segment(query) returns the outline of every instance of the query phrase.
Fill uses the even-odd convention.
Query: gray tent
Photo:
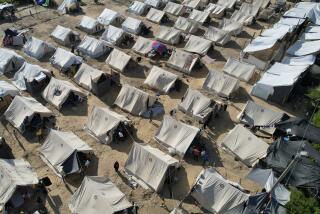
[[[19,90],[12,84],[6,81],[2,80],[0,80],[0,97],[3,98],[8,95],[12,97],[16,97],[15,96],[20,94]]]
[[[189,14],[188,19],[189,19],[200,24],[201,25],[202,25],[209,19],[210,13],[205,11],[201,11],[199,10],[193,9],[191,13]]]
[[[21,68],[16,72],[12,80],[12,82],[18,89],[22,90],[26,90],[30,92],[39,92],[39,90],[43,89],[48,82],[49,78],[51,77],[51,73],[48,70],[36,65],[25,62]]]
[[[248,63],[242,62],[233,58],[229,58],[223,69],[224,72],[239,79],[239,80],[247,82],[251,79],[255,71],[255,66]]]
[[[0,74],[17,71],[23,64],[25,61],[25,59],[14,51],[8,49],[2,48],[0,48]]]
[[[102,25],[95,19],[87,16],[83,16],[78,26],[77,27],[83,31],[88,33],[89,34],[94,34],[103,30],[103,25]]]
[[[143,15],[146,11],[148,8],[150,6],[142,2],[138,1],[134,1],[129,5],[128,10],[128,12],[136,15]]]
[[[127,17],[125,21],[122,24],[122,28],[125,32],[130,33],[136,35],[138,35],[141,31],[143,25],[144,25],[142,21],[141,20],[130,17]]]
[[[238,22],[234,21],[233,20],[224,18],[220,23],[220,29],[224,30],[231,33],[231,35],[236,36],[240,34],[242,32],[243,28],[243,24]]]
[[[111,143],[113,139],[112,138],[115,131],[121,123],[128,122],[130,121],[125,117],[107,108],[99,108],[101,107],[94,106],[86,124],[86,130],[92,135],[96,138],[102,143],[106,144]]]
[[[205,9],[204,10],[204,11],[209,12],[211,17],[214,18],[221,18],[223,17],[225,13],[225,9],[226,9],[224,6],[212,3],[209,3]]]
[[[188,19],[184,17],[179,16],[177,20],[175,21],[174,28],[175,28],[182,31],[187,34],[192,34],[196,32],[197,32],[198,28],[199,28],[199,24],[197,22],[191,21]]]
[[[38,178],[36,173],[28,162],[22,159],[21,160],[15,159],[0,159],[0,211],[3,211],[3,209],[6,204],[11,198],[17,189],[17,188],[22,187],[31,186],[39,183]]]
[[[103,33],[100,39],[104,41],[109,45],[115,46],[121,44],[122,41],[126,34],[124,30],[120,28],[115,27],[111,25],[109,25]]]
[[[58,43],[65,46],[69,46],[73,44],[71,44],[72,39],[70,38],[74,37],[76,42],[78,39],[79,41],[79,35],[77,32],[73,31],[69,28],[63,27],[64,26],[57,25],[53,32],[52,32],[50,36]]]
[[[164,13],[163,11],[152,8],[151,8],[146,16],[147,20],[148,20],[155,23],[160,24],[162,20],[165,15],[165,11]]]
[[[99,40],[89,36],[85,36],[83,40],[81,42],[77,47],[78,50],[83,54],[88,56],[92,58],[96,58],[100,57],[106,53],[109,49],[103,42]]]
[[[235,5],[237,1],[238,0],[218,0],[217,4],[223,6],[228,9],[233,9],[233,8]]]
[[[144,187],[148,187],[152,189],[157,192],[161,191],[165,181],[168,174],[172,174],[172,170],[171,167],[177,167],[179,163],[177,160],[159,150],[148,145],[144,145],[136,143],[134,143],[130,152],[127,160],[125,164],[125,171],[132,175],[135,180]]]
[[[187,92],[186,93],[183,98],[182,102],[179,104],[178,108],[183,112],[192,117],[193,117],[202,122],[206,121],[210,115],[212,113],[213,109],[211,106],[212,102],[213,101],[199,92],[199,91],[188,88]]]
[[[313,54],[317,55],[316,54],[320,53],[320,40],[310,41],[302,40],[298,40],[291,46],[289,48],[286,53],[295,56],[303,56]]]
[[[169,14],[176,15],[174,16],[179,16],[184,14],[186,10],[186,7],[180,4],[179,4],[169,1],[166,5],[164,9],[162,10],[165,12]]]
[[[49,134],[44,143],[40,149],[40,157],[59,177],[63,177],[69,174],[78,173],[82,171],[82,166],[81,159],[79,156],[80,153],[85,154],[92,152],[92,148],[87,145],[87,144],[74,134],[71,132],[65,132],[54,130],[52,129]]]
[[[170,90],[175,84],[178,78],[178,76],[163,69],[159,67],[155,66],[154,65],[150,71],[148,76],[144,82],[144,84],[148,85],[150,87],[165,93],[168,93]]]
[[[227,31],[217,28],[210,26],[209,26],[205,34],[204,33],[204,38],[205,38],[213,42],[215,43],[213,44],[218,44],[223,46],[231,40],[231,33]]]
[[[40,59],[50,54],[54,54],[52,53],[56,50],[55,49],[52,45],[37,38],[33,37],[31,37],[26,43],[24,46],[24,52],[31,57],[38,59]]]
[[[132,48],[133,51],[138,54],[145,56],[147,56],[147,54],[151,52],[152,48],[152,45],[153,41],[149,39],[145,38],[141,36],[139,36],[137,40],[136,41],[136,42]]]
[[[250,167],[254,166],[260,159],[264,158],[267,154],[268,144],[263,141],[257,137],[252,133],[241,125],[238,124],[230,131],[224,139],[221,145],[228,151],[234,155],[238,158],[245,164]]]
[[[73,65],[81,64],[83,60],[82,58],[66,50],[61,48],[57,48],[55,53],[54,54],[50,59],[51,64],[55,67],[59,69],[60,71],[65,72],[69,70]]]
[[[79,97],[79,98],[83,98],[86,96],[84,92],[74,85],[68,81],[64,80],[60,80],[52,77],[49,83],[42,93],[42,97],[48,102],[58,109],[61,109],[70,96],[75,95]]]
[[[181,30],[176,29],[172,27],[160,26],[160,29],[157,35],[156,34],[156,39],[159,41],[172,45],[178,44],[180,41],[180,39],[182,34]]]
[[[203,6],[204,2],[205,1],[199,0],[184,0],[182,1],[182,5],[183,5],[188,8],[193,9],[197,9]]]
[[[153,105],[156,100],[156,98],[143,91],[132,86],[128,85],[124,84],[126,85],[123,85],[121,90],[114,104],[118,106],[122,109],[134,115],[136,115],[140,116],[144,113],[148,111],[149,108]]]
[[[115,48],[114,48],[112,52],[110,54],[106,60],[106,62],[111,68],[121,72],[123,72],[126,66],[127,66],[131,59],[131,56]]]
[[[167,66],[182,72],[185,73],[190,74],[193,69],[193,68],[198,61],[199,59],[199,55],[191,53],[186,52],[179,49],[174,49],[168,61],[167,62]]]
[[[250,126],[251,127],[256,127],[261,128],[261,130],[267,133],[272,134],[274,133],[275,129],[275,124],[276,124],[289,116],[281,112],[274,111],[272,110],[259,105],[252,101],[248,101],[241,112],[238,117],[241,123],[243,123]]]
[[[25,128],[26,117],[28,120],[28,122],[31,122],[35,114],[39,114],[41,118],[47,118],[52,116],[53,112],[51,111],[33,98],[29,97],[15,96],[15,97],[8,108],[4,115],[7,121],[9,122],[22,133],[24,132],[26,127]]]
[[[155,139],[160,143],[169,149],[174,149],[175,153],[182,157],[184,157],[185,154],[192,143],[200,131],[200,129],[196,127],[188,125],[184,123],[178,121],[167,115],[165,115],[161,124],[156,134],[155,135]]]
[[[184,49],[186,51],[199,54],[202,55],[206,55],[209,49],[213,46],[212,41],[202,38],[197,36],[191,35],[188,40],[188,41],[185,46]]]
[[[207,91],[207,92],[216,94],[223,97],[228,97],[239,88],[239,80],[221,72],[213,70],[209,71],[207,76],[203,84],[202,88]]]
[[[126,199],[125,194],[120,191],[115,184],[108,179],[103,177],[93,176],[86,176],[83,180],[80,186],[73,195],[69,203],[69,208],[71,213],[84,214],[92,213],[97,214],[113,214],[127,209],[133,205]]]
[[[97,20],[100,24],[105,25],[110,25],[115,23],[120,16],[121,18],[121,16],[118,12],[111,10],[107,8],[105,8],[102,13],[98,16]]]
[[[257,15],[260,8],[259,5],[246,3],[247,2],[243,2],[241,5],[240,9],[234,12],[231,17],[230,19],[237,22],[242,23],[245,25],[251,25],[254,19]]]
[[[248,200],[249,196],[243,192],[238,188],[239,185],[228,180],[224,178],[213,168],[203,169],[199,175],[191,193],[191,196],[199,202],[201,206],[210,212],[215,213],[241,213],[244,207],[245,202]]]
[[[164,3],[165,5],[165,1],[161,0],[145,0],[144,3],[154,8],[158,8],[162,6]]]

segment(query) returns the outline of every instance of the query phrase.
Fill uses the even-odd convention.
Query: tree
[[[318,200],[317,202],[317,199],[306,195],[302,192],[296,189],[293,189],[292,187],[291,192],[290,202],[287,203],[286,206],[288,213],[293,214],[320,214],[320,204]]]

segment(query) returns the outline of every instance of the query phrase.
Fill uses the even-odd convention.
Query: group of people
[[[209,161],[209,156],[207,151],[206,150],[205,146],[197,145],[195,145],[190,147],[190,153],[192,154],[193,158],[196,161],[200,161],[200,159],[203,163],[203,165],[207,164]]]

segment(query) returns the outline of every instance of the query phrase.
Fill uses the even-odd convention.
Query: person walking
[[[118,161],[117,160],[114,164],[114,169],[117,174],[119,172],[119,168],[120,166]]]
[[[152,122],[153,116],[153,110],[150,110],[149,122]]]

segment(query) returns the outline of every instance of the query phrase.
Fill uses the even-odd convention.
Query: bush
[[[314,107],[316,106],[316,102],[320,100],[320,86],[310,89],[306,95],[311,101],[311,102]],[[317,107],[320,108],[320,106]]]
[[[288,213],[293,214],[320,214],[320,204],[315,198],[306,196],[304,193],[295,189],[291,189],[291,193],[290,202],[287,203],[286,206]]]
[[[312,122],[315,126],[320,127],[320,110],[318,110],[314,115],[312,119]]]

